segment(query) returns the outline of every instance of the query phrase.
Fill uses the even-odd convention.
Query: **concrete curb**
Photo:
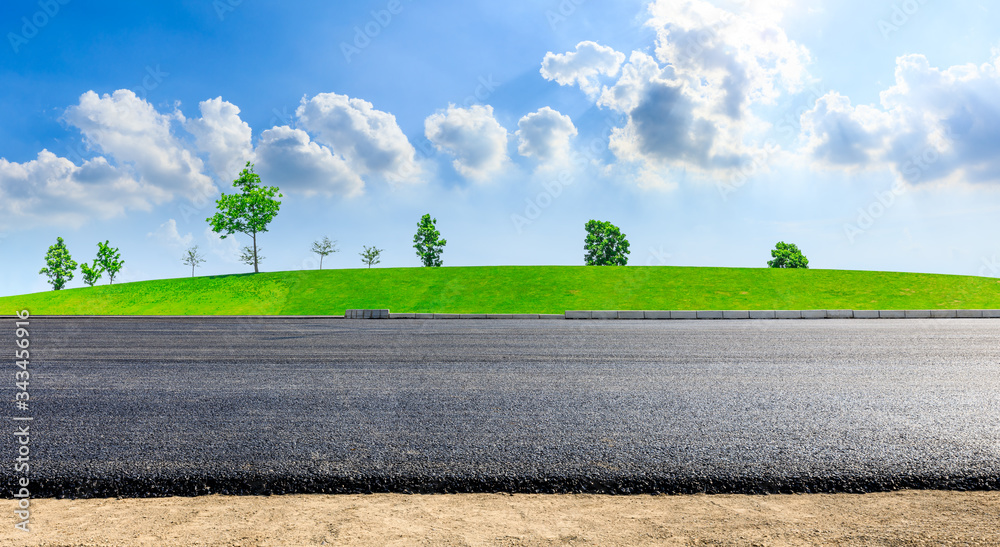
[[[668,319],[673,320],[718,319],[734,320],[751,319],[854,319],[967,318],[1000,318],[1000,310],[860,310],[838,309],[836,310],[674,310],[670,311],[602,310],[569,310],[565,312],[565,319]]]
[[[217,319],[221,318],[242,319],[480,319],[490,320],[499,319],[517,320],[522,319],[546,320],[710,320],[810,319],[934,319],[957,318],[1000,318],[1000,309],[966,309],[952,310],[944,309],[922,310],[568,310],[563,314],[464,314],[442,313],[392,313],[387,309],[350,309],[343,315],[31,315],[29,319],[53,318],[72,319]],[[16,320],[16,315],[0,316]]]

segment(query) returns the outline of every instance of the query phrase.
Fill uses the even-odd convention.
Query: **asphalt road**
[[[904,488],[1000,489],[1000,320],[590,321],[251,319],[247,318],[79,319],[33,318],[29,327],[32,353],[29,412],[6,411],[7,416],[30,414],[32,495],[62,497],[184,495],[211,493],[396,492],[858,492]],[[7,437],[9,464],[0,465],[0,480],[9,498],[19,475],[13,472],[17,437]],[[14,401],[14,366],[8,366],[7,394]],[[5,343],[14,348],[13,318]]]

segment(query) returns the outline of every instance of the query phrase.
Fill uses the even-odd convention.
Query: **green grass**
[[[826,270],[783,270],[760,268],[498,266],[492,267],[389,268],[283,272],[184,278],[97,286],[0,298],[0,313],[7,314],[24,308],[37,315],[234,315],[251,314],[315,315],[342,314],[348,308],[388,308],[395,312],[480,313],[558,313],[574,309],[718,310],[727,309],[1000,309],[1000,280],[994,278],[927,274]]]

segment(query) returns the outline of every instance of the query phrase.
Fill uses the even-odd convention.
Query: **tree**
[[[191,248],[187,249],[182,259],[183,264],[192,266],[192,277],[194,277],[195,267],[201,263],[206,262],[204,258],[198,251],[198,246],[196,245]]]
[[[378,264],[380,261],[380,255],[383,250],[373,246],[371,247],[363,246],[364,250],[360,255],[363,263],[367,264],[369,269],[374,264]]]
[[[250,265],[255,265],[255,274],[256,272],[256,264],[266,259],[261,253],[263,249],[259,248],[254,249],[248,246],[244,246],[241,251],[241,254],[239,258],[240,262]]]
[[[83,274],[83,282],[91,287],[95,285],[102,275],[104,271],[95,259],[92,267],[85,262],[80,264],[81,273]]]
[[[277,214],[281,202],[273,199],[275,195],[283,197],[278,188],[261,186],[260,176],[253,172],[253,163],[248,162],[239,177],[233,182],[233,186],[239,189],[241,193],[229,195],[224,194],[216,201],[218,213],[206,220],[210,223],[212,231],[222,234],[221,239],[238,232],[250,236],[252,240],[252,262],[248,263],[253,265],[255,274],[259,272],[259,263],[263,258],[258,256],[259,251],[256,239],[258,233],[267,232],[267,226]]]
[[[77,263],[72,259],[62,237],[57,237],[57,243],[49,247],[48,251],[45,257],[47,266],[39,271],[39,274],[47,275],[54,290],[60,290],[74,277],[73,272],[77,267]]]
[[[439,267],[443,265],[440,256],[447,241],[440,238],[440,232],[436,230],[436,219],[432,219],[429,214],[424,214],[418,225],[418,229],[413,240],[417,255],[421,260],[424,267]]]
[[[787,244],[779,241],[771,252],[773,259],[767,262],[768,267],[773,268],[799,268],[808,269],[808,260],[795,244]]]
[[[99,249],[95,263],[100,265],[103,271],[107,271],[109,278],[109,284],[113,284],[113,280],[116,274],[122,269],[124,262],[120,260],[120,254],[118,248],[111,248],[108,244],[108,239],[104,243],[98,242]]]
[[[629,252],[629,243],[618,227],[606,221],[589,220],[585,225],[587,235],[585,239],[585,264],[589,266],[619,265],[623,266],[627,264]]]
[[[328,255],[339,251],[336,247],[336,241],[331,241],[328,237],[324,236],[322,240],[313,241],[312,251],[320,256],[320,262],[319,269],[322,269],[322,262],[324,257]]]

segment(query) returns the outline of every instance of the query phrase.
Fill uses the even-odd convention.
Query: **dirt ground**
[[[254,545],[698,545],[1000,545],[1000,492],[903,491],[860,495],[782,495],[760,496],[730,495],[662,496],[530,495],[477,494],[473,495],[305,495],[258,497],[209,496],[192,498],[65,500],[31,500],[30,532],[16,531],[12,515],[0,533],[0,545],[50,546],[203,545],[249,546]]]

